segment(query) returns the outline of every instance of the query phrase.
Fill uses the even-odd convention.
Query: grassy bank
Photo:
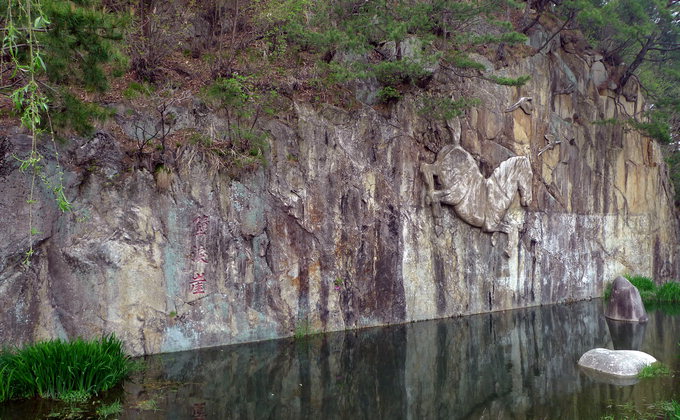
[[[626,275],[625,277],[637,288],[640,293],[642,300],[645,305],[674,304],[680,303],[680,283],[676,282],[669,282],[657,287],[652,279],[642,276],[638,276]],[[605,290],[604,298],[608,300],[611,294],[611,282]]]
[[[129,374],[132,364],[129,358],[124,354],[122,342],[113,335],[103,337],[99,340],[85,341],[80,338],[70,342],[55,340],[37,343],[22,349],[0,351],[0,402],[13,399],[30,398],[37,396],[44,398],[71,401],[82,401],[102,391],[108,390],[121,382]]]

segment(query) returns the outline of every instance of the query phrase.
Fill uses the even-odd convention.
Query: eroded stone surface
[[[656,359],[652,356],[643,352],[632,350],[610,350],[602,348],[596,348],[589,351],[582,355],[577,364],[583,368],[590,369],[608,375],[616,377],[636,377],[644,367],[656,362]]]

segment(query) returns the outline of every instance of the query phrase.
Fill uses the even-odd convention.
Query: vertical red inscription
[[[193,273],[191,281],[189,282],[190,292],[195,295],[198,294],[205,294],[206,290],[205,283],[206,283],[205,272],[205,268],[209,259],[207,249],[205,248],[207,235],[209,228],[209,218],[206,214],[195,217],[192,221],[193,233],[193,243],[191,255],[191,259],[193,268]]]

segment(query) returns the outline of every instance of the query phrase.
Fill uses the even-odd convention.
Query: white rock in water
[[[619,377],[636,377],[642,368],[657,361],[653,356],[643,352],[631,350],[612,350],[601,348],[596,348],[589,351],[582,355],[578,362],[579,366],[606,374]]]

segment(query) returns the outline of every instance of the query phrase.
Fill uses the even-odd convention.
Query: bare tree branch
[[[648,38],[646,43],[643,47],[638,53],[633,61],[626,69],[622,77],[621,77],[617,92],[622,92],[624,87],[629,79],[633,74],[638,67],[642,64],[649,50],[656,41],[658,34],[651,34]]]
[[[537,52],[540,52],[543,48],[549,44],[556,35],[563,31],[566,26],[573,20],[576,15],[576,11],[571,11],[568,18],[565,21],[561,27],[546,40],[544,44],[539,48],[538,48]]]

